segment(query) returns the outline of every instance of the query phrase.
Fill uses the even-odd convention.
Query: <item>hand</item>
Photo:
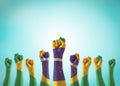
[[[26,59],[26,65],[28,69],[30,74],[34,76],[34,61],[31,59]]]
[[[58,40],[54,40],[52,44],[54,55],[55,58],[62,58],[66,45],[65,43],[65,39],[60,37]]]
[[[116,63],[115,59],[111,59],[110,61],[109,59],[108,65],[109,63],[109,68],[112,69],[114,69]]]
[[[41,60],[41,61],[48,60],[49,56],[49,53],[43,50],[41,50],[39,54],[39,56]]]
[[[75,67],[78,66],[80,59],[79,55],[80,54],[76,53],[75,54],[70,56],[70,62],[73,64],[71,65]]]
[[[8,58],[5,58],[5,65],[7,69],[11,68],[12,62],[12,60]]]
[[[90,68],[91,61],[91,57],[87,56],[89,57],[84,58],[82,64],[83,72],[88,72],[89,66]]]
[[[23,61],[22,63],[23,59],[23,56],[18,54],[17,52],[14,57],[15,63],[16,61],[16,66],[18,70],[22,70],[22,65]]]
[[[95,68],[96,70],[100,68],[101,68],[102,64],[102,57],[100,56],[96,56],[98,57],[94,58],[94,62]]]

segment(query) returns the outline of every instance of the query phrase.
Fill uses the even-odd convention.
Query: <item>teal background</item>
[[[70,78],[70,66],[69,57],[70,55],[75,53],[76,52],[80,53],[80,63],[78,69],[79,81],[81,81],[82,65],[82,59],[87,56],[91,56],[93,58],[97,56],[97,55],[101,55],[103,58],[103,63],[102,70],[103,76],[106,86],[108,86],[108,60],[112,58],[116,58],[116,63],[114,75],[115,75],[115,80],[116,86],[120,85],[120,81],[119,83],[120,77],[120,57],[120,20],[120,2],[115,0],[97,1],[81,1],[83,0],[77,1],[73,0],[69,1],[46,1],[48,0],[43,1],[29,0],[30,1],[8,0],[10,1],[5,0],[1,0],[0,5],[0,86],[2,85],[5,74],[5,68],[4,61],[5,57],[9,57],[13,60],[11,76],[11,86],[13,86],[15,81],[16,73],[16,68],[14,60],[14,54],[17,53],[24,55],[24,60],[29,57],[30,58],[34,59],[35,63],[35,68],[38,86],[40,84],[41,72],[42,74],[41,63],[39,57],[39,51],[42,49],[49,51],[50,55],[50,62],[49,66],[50,70],[50,76],[51,84],[52,86],[53,74],[53,59],[52,44],[52,40],[59,38],[61,36],[65,38],[66,40],[66,44],[67,44],[63,59],[63,67],[67,83],[68,86],[71,84],[69,82]],[[89,72],[89,80],[90,86],[96,86],[96,80],[94,67],[93,63],[93,59],[92,62]],[[23,66],[24,82],[24,86],[28,86],[29,80],[29,74],[24,62]]]

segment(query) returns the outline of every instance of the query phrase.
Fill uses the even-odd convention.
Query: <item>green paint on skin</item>
[[[45,83],[41,81],[40,86],[50,86],[50,84]]]
[[[3,84],[3,86],[10,86],[10,73],[11,69],[6,69],[6,73],[5,78]]]
[[[17,74],[15,82],[15,86],[23,86],[23,75],[22,71],[18,70],[17,69]]]
[[[84,76],[83,75],[81,82],[81,86],[89,86],[88,78],[88,74]]]
[[[72,86],[79,86],[79,84],[78,79],[77,81],[69,85]]]
[[[31,75],[30,76],[30,81],[29,86],[37,86],[36,78]]]
[[[110,70],[109,68],[109,78],[108,83],[109,85],[107,86],[115,86],[114,75],[114,74],[113,70]]]
[[[105,86],[104,79],[103,81],[102,75],[101,68],[100,68],[96,70],[96,76],[97,86]]]

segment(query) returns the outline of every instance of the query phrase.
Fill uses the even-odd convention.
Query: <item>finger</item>
[[[34,61],[33,60],[29,60],[29,64],[32,65],[34,64]]]
[[[42,58],[43,58],[43,56],[45,52],[43,49],[40,51],[39,57]]]
[[[56,48],[55,45],[55,40],[53,40],[52,44],[52,48],[55,49]]]
[[[61,44],[59,47],[60,48],[65,48],[66,46],[65,42],[60,40]]]
[[[12,64],[12,60],[10,58],[8,61],[9,64]]]
[[[45,52],[43,56],[46,58],[50,57],[49,56],[49,53],[47,52]]]
[[[87,63],[87,59],[85,58],[83,58],[83,63],[86,64]]]
[[[16,63],[20,60],[18,60],[18,55],[20,54],[16,53],[14,56],[14,60]]]
[[[96,57],[97,59],[102,61],[102,56],[98,56]]]
[[[100,59],[98,63],[99,66],[102,65],[102,61]]]
[[[75,55],[71,55],[70,57],[70,61],[73,63],[74,62],[76,58]]]
[[[65,42],[65,38],[60,37],[59,40],[60,40],[64,42]]]
[[[5,58],[5,62],[4,60],[6,66],[8,63],[8,58]]]
[[[79,63],[78,59],[76,58],[74,62],[72,62],[76,65],[80,64]]]
[[[94,63],[97,64],[98,61],[95,57],[94,59]]]
[[[86,66],[90,66],[91,62],[91,57],[87,57],[87,62]]]
[[[75,53],[75,55],[78,61],[80,61],[80,57],[78,53]]]
[[[22,59],[23,61],[23,56],[21,55],[20,54],[18,58],[20,62]]]
[[[26,59],[26,65],[27,67],[31,67],[31,65],[29,63],[29,59]]]

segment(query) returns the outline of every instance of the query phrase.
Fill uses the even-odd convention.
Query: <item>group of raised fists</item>
[[[65,39],[60,37],[59,39],[53,41],[52,45],[54,58],[54,63],[53,80],[53,86],[66,86],[65,76],[64,75],[62,62],[63,54],[65,50],[66,45],[65,43]],[[71,70],[70,86],[89,86],[88,75],[89,68],[91,64],[91,57],[89,57],[89,56],[83,59],[82,64],[82,74],[81,85],[79,84],[77,72],[77,67],[79,63],[80,59],[79,55],[78,53],[74,53],[76,54],[70,56]],[[49,68],[49,53],[43,50],[41,50],[39,56],[41,61],[42,67],[42,78],[41,76],[40,86],[50,86]],[[16,64],[17,73],[16,77],[15,84],[14,86],[23,86],[23,75],[22,68],[23,60],[23,56],[19,54],[15,54],[14,59],[14,60]],[[103,57],[99,56],[95,58],[94,59],[94,63],[96,74],[96,86],[105,86],[105,84],[102,77],[102,73],[101,69],[102,63],[102,58]],[[26,65],[28,69],[30,78],[29,86],[37,86],[36,77],[35,78],[34,62],[33,60],[28,58],[27,60],[26,58]],[[12,60],[8,58],[5,58],[6,74],[4,79],[3,86],[10,86],[10,76]],[[113,59],[108,62],[109,68],[109,72],[108,77],[109,75],[108,84],[110,86],[115,86],[114,75],[114,73],[115,59]]]

